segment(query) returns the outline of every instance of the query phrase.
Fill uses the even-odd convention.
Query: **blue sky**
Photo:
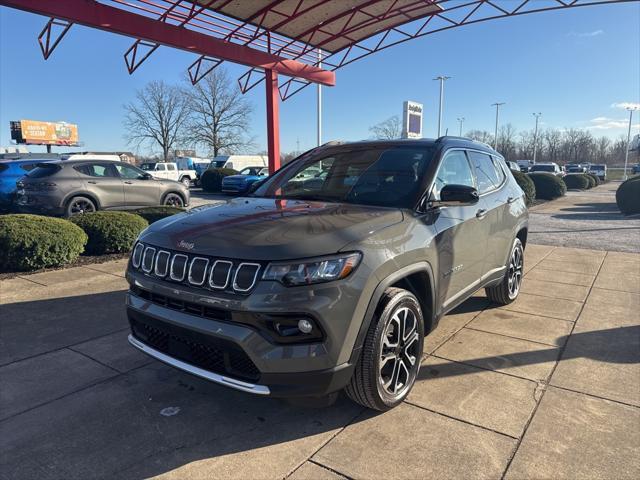
[[[444,127],[453,135],[458,133],[457,117],[465,116],[465,129],[493,130],[494,110],[490,105],[496,101],[507,102],[501,111],[501,122],[513,124],[518,130],[533,129],[533,112],[542,112],[542,127],[590,128],[594,134],[615,137],[626,133],[627,112],[611,105],[622,102],[640,103],[640,3],[586,7],[528,15],[462,27],[414,40],[354,63],[337,72],[337,87],[323,89],[324,103],[323,140],[352,140],[368,138],[370,125],[402,112],[402,100],[413,100],[425,104],[424,136],[435,136],[437,127],[438,83],[431,80],[441,73],[452,77],[445,89]],[[37,44],[37,36],[47,20],[43,17],[0,7],[0,145],[9,145],[9,121],[18,119],[61,120],[76,123],[87,150],[128,150],[123,135],[123,105],[133,98],[135,90],[156,79],[179,83],[194,55],[161,47],[130,77],[121,58],[131,39],[74,25],[48,61],[43,60]],[[281,150],[307,149],[315,145],[315,87],[309,87],[281,105]],[[252,127],[260,151],[266,148],[264,90],[260,84],[247,95],[254,108]],[[241,66],[225,64],[234,80],[245,71]],[[635,120],[635,134],[640,130]]]

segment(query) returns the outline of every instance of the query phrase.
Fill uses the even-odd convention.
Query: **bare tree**
[[[166,84],[161,81],[152,81],[141,90],[137,91],[135,101],[123,106],[126,113],[124,124],[126,131],[125,137],[128,143],[139,148],[145,143],[152,148],[159,147],[162,152],[162,157],[164,161],[168,160],[172,149],[177,145],[180,140],[188,113],[184,97],[178,87]]]
[[[517,148],[515,137],[516,135],[516,131],[512,124],[510,123],[501,127],[498,134],[497,150],[504,156],[506,160],[514,160]]]
[[[401,134],[401,124],[399,116],[396,115],[391,117],[386,120],[375,125],[369,128],[369,129],[375,139],[396,139],[400,138]]]
[[[597,153],[596,156],[598,162],[605,163],[607,159],[611,144],[611,140],[605,136],[601,136],[596,142],[596,149]]]
[[[230,81],[226,71],[217,68],[194,86],[189,86],[185,91],[186,101],[190,111],[188,123],[187,136],[192,144],[205,146],[215,156],[224,153],[232,154],[246,151],[254,146],[254,139],[248,135],[252,106],[242,95],[235,83]]]
[[[490,132],[483,130],[472,130],[467,132],[465,136],[474,140],[482,142],[486,144],[493,145],[493,136]]]
[[[544,157],[546,161],[551,162],[555,162],[559,151],[562,138],[561,132],[556,129],[546,129],[542,136],[544,143]]]

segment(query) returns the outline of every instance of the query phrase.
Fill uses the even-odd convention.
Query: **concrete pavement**
[[[202,381],[146,358],[128,345],[123,301],[126,284],[123,277],[124,261],[23,276],[0,282],[0,479],[41,478],[257,478],[328,479],[351,478],[640,478],[640,255],[528,245],[526,252],[526,274],[521,297],[512,305],[495,309],[481,292],[445,318],[425,342],[425,357],[418,382],[405,404],[385,415],[366,411],[342,398],[332,407],[321,409],[296,408],[280,400],[255,397]]]

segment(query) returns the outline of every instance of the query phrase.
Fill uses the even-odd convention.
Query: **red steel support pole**
[[[265,71],[266,97],[267,129],[268,155],[268,165],[270,174],[280,168],[280,149],[279,126],[279,100],[278,77],[277,72],[267,68]]]

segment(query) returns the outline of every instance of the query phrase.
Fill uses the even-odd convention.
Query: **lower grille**
[[[160,352],[206,370],[231,377],[254,382],[259,379],[260,373],[255,365],[242,349],[232,342],[207,336],[194,331],[168,324],[130,311],[129,317],[134,337]]]

